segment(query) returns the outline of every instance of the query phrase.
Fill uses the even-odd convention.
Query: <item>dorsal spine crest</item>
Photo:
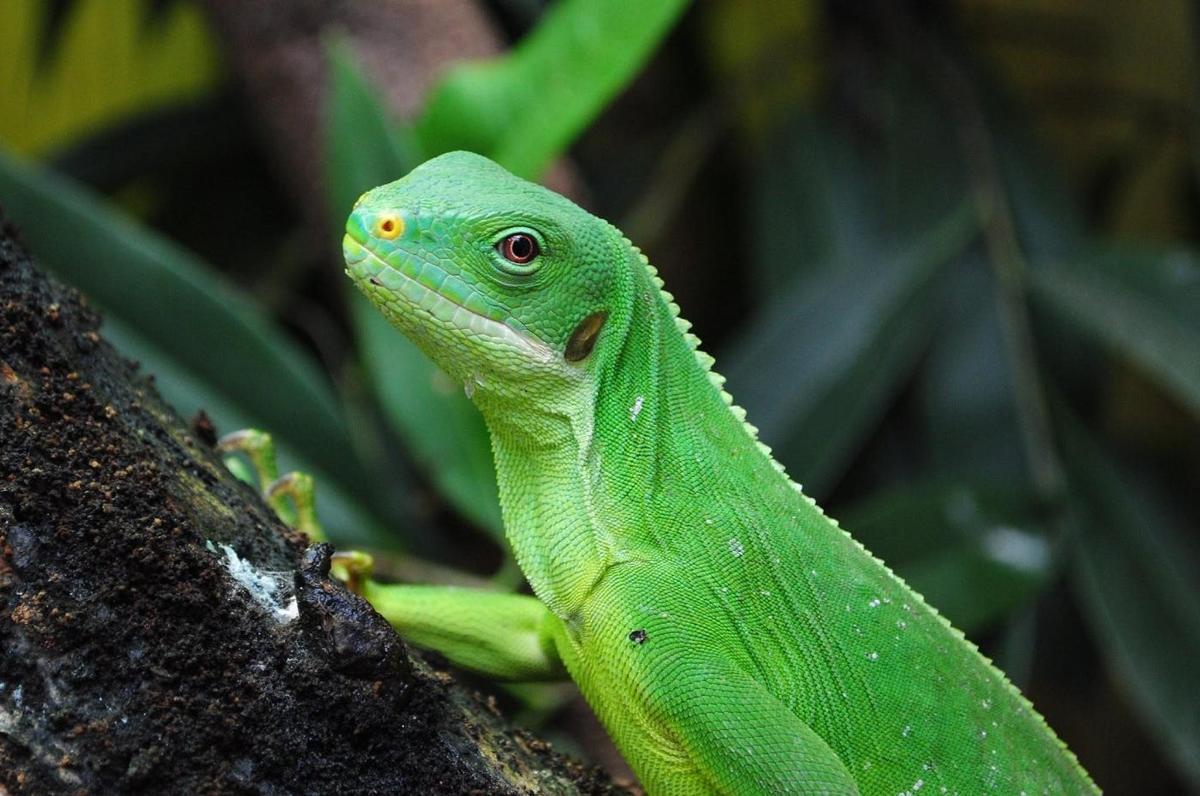
[[[758,439],[758,429],[746,420],[747,414],[744,408],[734,403],[733,396],[724,389],[726,381],[725,377],[712,369],[715,359],[700,348],[701,340],[690,331],[692,324],[680,315],[680,309],[672,293],[664,289],[664,282],[646,255],[626,238],[624,238],[644,267],[652,283],[659,292],[668,310],[669,315],[693,352],[699,365],[723,401],[762,454],[767,457],[773,468],[787,479],[792,486],[803,494],[800,485],[788,477],[784,466],[773,457],[771,448]]]

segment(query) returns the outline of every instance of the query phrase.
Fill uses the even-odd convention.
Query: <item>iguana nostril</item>
[[[392,240],[402,235],[405,227],[403,218],[400,214],[393,212],[386,212],[378,215],[375,221],[374,228],[374,234],[378,237],[388,240]]]

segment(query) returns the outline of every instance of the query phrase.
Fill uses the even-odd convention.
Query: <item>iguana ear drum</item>
[[[591,353],[599,334],[607,319],[607,311],[601,311],[592,314],[583,319],[573,332],[567,343],[564,356],[567,361],[576,362],[585,358]]]

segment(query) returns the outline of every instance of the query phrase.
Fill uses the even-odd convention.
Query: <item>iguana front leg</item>
[[[368,599],[405,639],[445,655],[451,662],[494,679],[522,681],[563,679],[567,676],[552,640],[559,621],[537,599],[525,596],[443,586],[382,584],[370,579],[373,563],[369,555],[359,551],[338,552],[333,555],[331,574]],[[315,513],[315,488],[312,476],[298,471],[279,476],[275,449],[270,434],[249,428],[224,436],[217,445],[225,454],[242,453],[248,458],[253,474],[245,470],[241,460],[227,459],[227,464],[244,480],[256,482],[268,503],[285,523],[319,542],[327,539]]]
[[[567,675],[554,640],[560,632],[561,622],[538,599],[527,596],[456,587],[397,584],[388,585],[366,580],[363,584],[363,594],[406,640],[442,653],[454,664],[494,679],[513,681],[539,681],[565,679]]]

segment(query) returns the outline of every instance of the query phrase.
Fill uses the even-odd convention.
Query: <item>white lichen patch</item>
[[[734,557],[740,557],[744,555],[745,549],[742,543],[736,538],[730,538],[728,541],[729,550]]]
[[[220,548],[225,557],[224,563],[234,581],[242,587],[249,595],[281,624],[289,622],[298,617],[298,605],[295,597],[285,585],[290,581],[291,574],[259,570],[247,561],[240,558],[234,549],[229,545],[221,544]]]

